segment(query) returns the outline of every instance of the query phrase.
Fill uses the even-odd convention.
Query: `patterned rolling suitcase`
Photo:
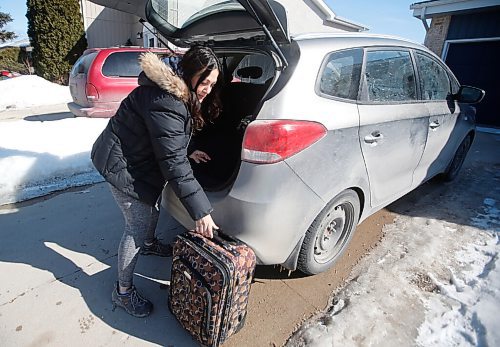
[[[252,249],[243,243],[220,233],[209,239],[192,232],[188,232],[177,236],[174,246],[171,275],[169,302],[169,307],[171,311],[184,328],[204,346],[217,346],[243,327],[246,315],[249,291],[256,263],[256,258]]]

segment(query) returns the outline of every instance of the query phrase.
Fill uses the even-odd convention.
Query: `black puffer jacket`
[[[121,104],[115,116],[111,118],[107,126],[93,145],[91,157],[96,168],[110,184],[126,194],[153,206],[161,193],[164,184],[168,182],[194,220],[199,219],[212,212],[211,205],[202,188],[194,177],[187,155],[187,148],[191,132],[191,118],[185,104],[189,96],[189,90],[183,80],[152,53],[148,53],[141,58],[141,65],[143,72],[139,78],[139,86]]]

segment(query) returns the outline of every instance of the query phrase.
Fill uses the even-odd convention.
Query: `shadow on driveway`
[[[453,181],[448,183],[441,182],[438,178],[433,179],[388,206],[388,210],[396,213],[413,217],[429,218],[486,229],[493,226],[486,220],[481,220],[482,216],[488,213],[488,204],[493,202],[500,203],[500,152],[500,135],[482,133],[478,134],[469,152],[463,167],[457,178]]]
[[[141,345],[141,340],[160,345],[191,346],[194,342],[167,310],[168,287],[164,284],[170,279],[170,259],[150,256],[140,257],[134,280],[141,293],[152,300],[155,306],[151,316],[144,319],[133,318],[119,308],[112,312],[111,293],[117,277],[116,268],[116,254],[123,227],[123,218],[112,197],[106,184],[99,184],[75,191],[69,192],[35,204],[18,204],[18,208],[0,209],[0,236],[2,240],[0,248],[0,270],[5,280],[0,290],[0,334],[6,346],[40,344],[45,341],[57,345],[66,345],[74,339],[86,338],[90,345],[116,345],[130,340],[129,345]],[[162,238],[171,236],[158,235]]]
[[[27,121],[38,121],[42,122],[47,121],[55,121],[63,119],[71,118],[75,118],[75,117],[72,113],[68,112],[61,112],[59,113],[53,113],[36,115],[28,116],[24,117],[23,119]]]

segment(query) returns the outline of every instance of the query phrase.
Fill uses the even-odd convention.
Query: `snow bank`
[[[485,230],[489,236],[478,235],[477,239],[470,243],[464,245],[462,250],[458,251],[454,256],[457,266],[448,268],[451,274],[450,281],[446,283],[438,279],[433,279],[438,288],[440,295],[431,296],[425,303],[427,309],[425,322],[420,326],[417,343],[422,346],[498,346],[500,339],[498,312],[500,308],[500,263],[498,259],[500,248],[499,236],[500,230],[500,215],[497,201],[491,198],[484,199],[483,211],[476,217],[472,218],[472,224]]]
[[[48,81],[38,76],[32,75],[27,75],[0,81],[0,112],[9,109],[17,109],[28,108],[33,106],[69,103],[72,99],[68,86],[62,86]]]
[[[54,121],[36,122],[23,120],[11,122],[2,122],[0,129],[0,183],[0,204],[17,202],[44,195],[51,192],[61,190],[69,187],[101,182],[102,178],[95,170],[90,159],[90,151],[93,143],[107,123],[109,119],[73,118]]]
[[[498,185],[491,186],[491,182],[499,182],[495,170],[483,167],[479,179],[476,171],[471,170],[454,189],[449,186],[434,185],[433,189],[441,189],[441,194],[435,193],[423,198],[398,201],[393,209],[412,213],[400,213],[393,224],[384,227],[385,236],[380,245],[372,251],[354,271],[348,285],[335,294],[327,312],[321,313],[304,324],[288,341],[287,346],[327,347],[332,346],[500,346],[500,327],[498,317],[500,309],[500,263],[498,257],[500,250],[499,236],[500,232],[500,189]]]

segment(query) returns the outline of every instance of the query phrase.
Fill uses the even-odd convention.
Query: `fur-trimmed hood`
[[[145,74],[148,78],[162,89],[170,93],[186,103],[189,99],[189,89],[183,79],[173,72],[172,68],[166,64],[154,53],[150,52],[147,52],[140,55],[139,59],[140,65]]]

